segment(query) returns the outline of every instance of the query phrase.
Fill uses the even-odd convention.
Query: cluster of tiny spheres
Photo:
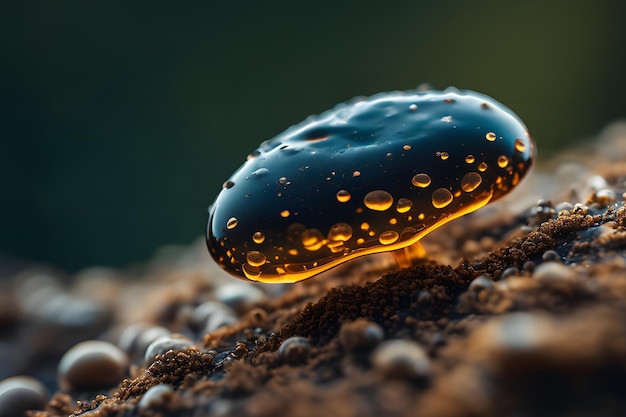
[[[368,254],[391,251],[399,253],[417,243],[423,236],[449,221],[476,210],[510,192],[530,170],[536,155],[535,145],[525,125],[511,110],[489,97],[475,92],[449,88],[443,91],[424,91],[388,92],[341,104],[317,116],[313,116],[260,145],[226,182],[210,209],[207,231],[207,244],[212,257],[226,271],[239,278],[265,282],[294,282],[309,278],[351,259]]]

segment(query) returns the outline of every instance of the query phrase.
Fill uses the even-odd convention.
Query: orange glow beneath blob
[[[414,248],[408,248],[419,242],[420,239],[429,233],[449,222],[464,215],[479,209],[489,203],[493,195],[493,191],[477,196],[474,202],[463,207],[459,210],[439,219],[433,224],[421,230],[410,238],[405,240],[399,240],[394,243],[386,245],[379,245],[366,248],[358,248],[350,252],[339,258],[328,258],[317,261],[317,267],[307,270],[305,265],[300,265],[300,271],[296,272],[282,273],[270,273],[262,272],[255,275],[259,270],[254,269],[249,272],[244,264],[243,270],[245,275],[249,280],[269,283],[293,283],[304,280],[330,269],[349,260],[366,255],[384,252],[395,251],[402,251],[402,253],[394,254],[399,261],[399,265],[410,265],[414,256],[423,256],[423,252],[418,247]]]

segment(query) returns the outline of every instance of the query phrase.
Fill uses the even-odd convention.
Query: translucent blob
[[[415,91],[385,93],[340,105],[318,116],[313,116],[272,139],[263,142],[226,182],[210,209],[206,243],[212,258],[226,271],[240,278],[265,282],[293,282],[305,279],[362,255],[388,251],[402,251],[413,257],[417,252],[409,249],[425,235],[449,221],[478,209],[491,201],[501,198],[526,176],[535,157],[535,147],[526,127],[511,111],[494,100],[478,93],[450,89],[445,91]]]

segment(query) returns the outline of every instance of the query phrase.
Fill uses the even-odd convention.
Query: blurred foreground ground
[[[0,379],[24,374],[36,378],[0,381],[0,415],[9,416],[25,404],[40,410],[39,416],[87,415],[94,416],[176,415],[259,416],[494,416],[498,415],[569,416],[622,415],[626,407],[623,389],[626,383],[626,219],[626,126],[614,124],[586,148],[571,150],[537,168],[521,189],[504,200],[449,224],[423,239],[429,259],[417,267],[397,271],[389,255],[367,257],[296,285],[254,285],[229,277],[212,263],[202,241],[188,247],[164,247],[153,260],[133,270],[87,269],[68,280],[49,269],[26,270],[4,283],[0,296]],[[90,343],[65,354],[73,345],[94,338],[108,343]]]

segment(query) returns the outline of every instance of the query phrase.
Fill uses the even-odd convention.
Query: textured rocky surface
[[[275,416],[492,416],[501,415],[566,416],[619,415],[626,409],[623,387],[626,382],[626,214],[624,203],[626,184],[626,128],[615,124],[589,145],[543,163],[522,188],[501,201],[440,228],[423,239],[428,258],[415,267],[397,270],[390,255],[375,255],[350,262],[307,281],[289,285],[252,284],[229,277],[211,262],[202,241],[188,248],[165,248],[145,267],[124,271],[90,269],[68,280],[51,270],[27,270],[5,282],[0,296],[1,378],[22,374],[37,377],[52,394],[44,409],[32,413],[38,416],[88,415],[93,416]],[[105,340],[127,356],[129,365],[115,354],[104,368],[124,371],[116,382],[93,371],[103,359],[102,349],[91,362],[84,356],[70,364],[79,377],[66,384],[68,364],[61,357],[78,342],[91,339]],[[15,397],[0,383],[0,415],[11,415],[20,399],[40,409],[48,394],[28,380]]]

